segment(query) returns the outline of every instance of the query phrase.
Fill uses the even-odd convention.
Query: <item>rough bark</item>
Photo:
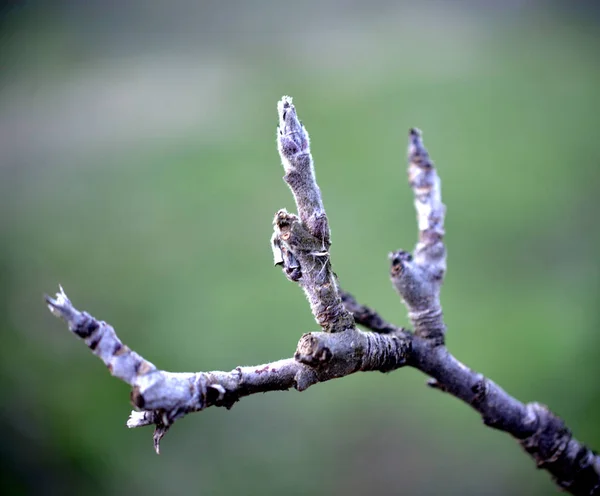
[[[375,311],[357,302],[353,296],[341,290],[329,259],[330,230],[320,191],[316,181],[308,134],[298,119],[291,97],[283,97],[278,106],[279,122],[277,142],[285,173],[284,179],[295,197],[298,215],[281,210],[275,215],[272,245],[275,264],[280,265],[288,279],[299,284],[305,293],[314,316],[323,331],[304,334],[299,340],[294,357],[256,366],[238,367],[228,372],[173,373],[161,370],[123,344],[110,325],[76,309],[61,288],[55,298],[45,297],[50,310],[67,322],[68,326],[106,365],[111,373],[132,386],[131,400],[135,407],[127,423],[130,428],[154,424],[154,445],[158,453],[161,439],[177,418],[213,406],[231,407],[243,397],[253,394],[294,388],[301,391],[315,384],[361,371],[389,372],[404,366],[414,367],[431,377],[428,384],[463,401],[481,414],[484,425],[512,434],[540,468],[549,471],[557,485],[575,495],[600,495],[600,456],[573,438],[565,423],[545,406],[537,403],[524,404],[511,396],[491,380],[465,366],[449,352],[444,343],[445,332],[440,295],[446,268],[446,249],[444,243],[445,208],[441,198],[441,182],[417,129],[409,130],[408,167],[409,182],[414,194],[420,238],[412,254],[402,250],[390,253],[392,282],[407,308],[414,332],[389,324]],[[356,329],[357,324],[369,330]]]

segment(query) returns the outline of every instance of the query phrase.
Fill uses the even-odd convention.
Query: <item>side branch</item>
[[[343,305],[339,291],[337,277],[332,270],[329,251],[330,245],[330,230],[320,191],[316,181],[312,155],[310,149],[308,132],[299,120],[291,97],[285,96],[278,102],[279,125],[277,129],[277,137],[278,149],[285,172],[284,179],[294,196],[299,216],[281,210],[276,214],[274,222],[274,232],[271,242],[276,265],[281,265],[287,278],[299,284],[305,292],[315,318],[324,332],[343,332],[355,327],[354,319]]]
[[[284,180],[288,185],[294,196],[301,222],[305,225],[309,232],[322,243],[322,249],[328,249],[330,241],[330,231],[327,218],[323,204],[320,190],[317,184],[312,155],[310,151],[310,142],[308,132],[299,120],[291,97],[285,95],[277,104],[279,123],[277,130],[277,138],[278,150],[281,157],[285,172]]]
[[[440,299],[440,291],[446,269],[446,250],[443,242],[444,232],[445,207],[441,199],[441,182],[422,140],[421,132],[414,128],[409,131],[408,158],[409,164],[408,171],[409,183],[413,191],[419,231],[419,240],[412,255],[402,250],[390,254],[392,282],[407,307],[416,335],[422,336],[440,343],[444,342],[445,325],[443,321]]]
[[[340,292],[343,303],[347,310],[353,314],[356,324],[365,327],[373,332],[387,334],[392,333],[409,335],[410,333],[404,329],[386,321],[374,310],[366,306],[359,304],[355,298],[351,294],[341,290]]]
[[[573,494],[586,496],[600,494],[600,455],[574,438],[564,422],[544,405],[535,402],[524,404],[509,394],[494,382],[460,362],[444,346],[437,345],[429,339],[413,335],[411,341],[411,351],[408,364],[433,378],[427,383],[432,387],[452,395],[470,406],[480,414],[486,426],[509,433],[535,461],[538,468],[549,472],[557,485]],[[372,310],[360,304],[348,293],[343,293],[347,308],[353,313],[358,324],[377,332],[383,329],[398,329]]]
[[[155,424],[154,445],[158,454],[160,440],[176,420],[189,413],[200,411],[211,406],[231,408],[240,398],[258,393],[294,389],[301,391],[315,384],[361,371],[390,371],[406,365],[420,370],[433,378],[431,385],[461,400],[480,413],[486,425],[511,434],[534,459],[538,467],[552,474],[557,484],[573,494],[582,495],[600,494],[600,456],[572,437],[570,430],[546,406],[536,403],[522,404],[492,381],[461,363],[443,346],[433,346],[430,340],[412,334],[387,322],[372,310],[359,304],[351,295],[345,293],[345,300],[361,326],[369,327],[374,322],[373,331],[389,328],[389,334],[351,330],[341,333],[309,333],[301,337],[294,357],[256,366],[241,366],[232,370],[191,373],[174,373],[160,370],[122,343],[110,325],[76,309],[61,289],[55,299],[46,297],[50,310],[65,321],[72,332],[85,341],[88,346],[107,366],[111,374],[132,386],[131,402],[140,410],[132,412],[127,424],[131,428]]]
[[[410,350],[410,336],[402,333],[384,335],[350,329],[342,333],[311,333],[301,336],[294,358],[285,359],[258,366],[237,367],[229,372],[218,371],[190,373],[176,373],[160,370],[121,342],[112,326],[76,309],[61,288],[55,298],[46,297],[47,304],[52,313],[66,321],[70,330],[85,342],[92,352],[104,362],[111,374],[132,386],[131,400],[134,406],[143,411],[133,411],[127,423],[129,428],[155,424],[154,445],[158,454],[160,440],[175,421],[189,413],[200,411],[211,406],[232,407],[240,398],[258,393],[294,389],[302,391],[314,384],[345,376],[360,371],[376,371],[387,372],[403,366],[407,361]]]

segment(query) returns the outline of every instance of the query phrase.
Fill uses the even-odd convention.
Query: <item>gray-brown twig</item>
[[[213,406],[230,407],[242,397],[261,392],[295,389],[301,391],[314,384],[362,371],[391,371],[406,365],[416,368],[431,377],[428,384],[463,401],[480,413],[486,425],[511,434],[542,468],[551,473],[557,485],[576,495],[600,495],[600,456],[573,438],[563,421],[539,403],[522,404],[490,380],[459,362],[444,346],[445,327],[440,300],[440,292],[446,268],[446,251],[443,243],[445,208],[442,202],[440,181],[422,141],[420,131],[413,129],[409,132],[409,182],[414,192],[419,230],[419,240],[413,254],[403,251],[391,254],[391,277],[406,306],[415,329],[412,333],[387,322],[373,310],[358,303],[353,296],[341,290],[331,267],[329,225],[315,176],[307,131],[298,119],[291,97],[284,97],[279,103],[278,147],[285,171],[284,177],[294,196],[299,216],[281,210],[275,215],[272,245],[275,263],[281,266],[287,278],[301,285],[308,299],[314,316],[323,331],[305,334],[299,340],[294,357],[258,366],[238,367],[228,372],[171,373],[159,369],[123,344],[111,326],[74,307],[61,288],[55,298],[45,297],[50,310],[67,322],[68,326],[107,366],[110,373],[132,386],[132,401],[138,410],[132,412],[127,424],[130,428],[155,424],[154,443],[157,453],[161,439],[175,420],[187,414]],[[367,332],[356,329],[356,324],[368,328]]]

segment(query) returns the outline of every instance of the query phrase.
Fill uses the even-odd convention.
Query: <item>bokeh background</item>
[[[418,126],[440,171],[447,208],[448,276],[442,293],[450,348],[458,358],[496,381],[521,400],[545,402],[566,420],[578,438],[600,449],[599,224],[600,15],[597,3],[533,1],[469,2],[322,1],[318,2],[78,1],[4,3],[0,25],[0,371],[1,403],[0,477],[3,494],[400,494],[526,495],[559,494],[548,478],[508,435],[485,428],[477,414],[453,398],[427,388],[423,374],[407,369],[388,374],[359,374],[298,392],[274,393],[244,399],[231,410],[212,409],[181,419],[163,440],[161,456],[153,454],[150,428],[128,431],[129,392],[45,307],[41,298],[62,283],[75,305],[114,325],[123,341],[159,367],[174,371],[225,370],[291,356],[301,333],[317,329],[301,291],[273,267],[269,244],[272,216],[281,207],[293,208],[275,146],[276,100],[290,93],[311,135],[318,176],[333,231],[332,261],[344,288],[397,324],[407,324],[405,311],[388,280],[388,251],[414,246],[416,231],[411,193],[406,183],[405,147],[408,127]]]

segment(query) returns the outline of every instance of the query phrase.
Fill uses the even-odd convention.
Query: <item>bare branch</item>
[[[409,336],[402,334],[392,334],[386,335],[364,332],[354,329],[335,334],[320,332],[306,334],[301,337],[294,357],[256,366],[240,366],[228,372],[219,371],[190,373],[174,373],[160,370],[122,343],[110,325],[76,309],[61,288],[55,299],[46,296],[46,301],[52,313],[63,319],[74,334],[85,341],[88,347],[104,362],[111,374],[132,386],[131,402],[143,412],[133,411],[127,423],[130,428],[155,424],[154,445],[158,454],[160,440],[175,421],[189,413],[200,411],[211,406],[231,408],[240,398],[258,393],[286,390],[293,388],[301,392],[312,385],[361,371],[376,371],[387,372],[405,365],[410,347]]]
[[[300,338],[294,357],[258,366],[237,367],[229,372],[170,373],[159,369],[123,344],[112,327],[73,307],[62,288],[55,299],[45,297],[50,310],[67,322],[68,326],[107,366],[110,372],[132,386],[132,402],[140,411],[133,411],[127,423],[128,427],[155,425],[154,444],[158,453],[160,441],[176,419],[214,405],[229,408],[241,398],[256,393],[294,388],[301,391],[315,384],[361,371],[390,371],[406,365],[416,368],[431,377],[428,384],[461,400],[480,413],[485,425],[511,434],[540,467],[552,474],[557,485],[576,495],[600,495],[600,456],[573,438],[563,421],[543,405],[536,403],[523,404],[492,381],[459,362],[444,345],[445,328],[440,301],[440,291],[446,269],[446,251],[443,243],[445,207],[442,202],[440,180],[424,147],[418,129],[409,132],[409,181],[414,193],[420,237],[413,255],[401,250],[391,254],[393,283],[406,305],[415,328],[414,334],[387,322],[375,311],[358,303],[353,296],[340,290],[329,257],[330,233],[320,191],[316,182],[307,132],[298,119],[290,97],[284,97],[279,103],[278,147],[286,173],[285,178],[294,195],[300,217],[282,210],[275,215],[272,245],[275,264],[281,265],[287,278],[300,284],[307,296],[315,318],[325,332],[306,333]],[[375,332],[356,330],[355,321],[360,325]]]
[[[277,139],[278,149],[285,172],[284,179],[293,193],[300,219],[312,236],[320,241],[324,250],[329,249],[330,232],[327,218],[323,204],[320,190],[317,184],[313,162],[310,150],[309,136],[305,128],[299,120],[291,97],[285,95],[278,103],[277,107],[279,118],[279,125],[277,129]]]
[[[440,299],[440,291],[446,269],[446,250],[443,242],[444,232],[443,224],[446,210],[441,198],[441,183],[436,171],[422,142],[420,130],[410,129],[409,134],[408,156],[409,162],[408,175],[410,184],[414,192],[419,232],[419,240],[412,255],[402,250],[390,254],[392,283],[401,296],[409,311],[409,317],[414,326],[415,334],[435,340],[439,343],[444,343],[445,325],[443,321]]]
[[[600,456],[575,439],[562,420],[551,412],[546,406],[538,403],[523,404],[489,379],[467,367],[450,354],[444,346],[432,346],[430,340],[414,337],[412,344],[412,352],[410,365],[433,377],[435,381],[435,387],[460,399],[480,413],[485,425],[511,434],[536,462],[538,468],[547,470],[553,477],[556,484],[573,494],[590,495],[600,493]]]
[[[287,278],[299,283],[305,293],[310,304],[313,315],[323,330],[327,332],[340,332],[354,328],[354,320],[350,312],[345,309],[340,297],[336,275],[332,271],[329,252],[330,236],[328,221],[323,204],[320,190],[316,182],[313,161],[310,151],[308,133],[298,119],[291,97],[284,96],[278,104],[279,122],[277,133],[278,148],[286,174],[283,178],[289,186],[294,196],[300,218],[282,209],[275,215],[272,242],[275,264],[281,265]]]
[[[452,395],[470,406],[480,414],[486,426],[511,434],[535,461],[538,468],[547,470],[553,477],[556,484],[573,494],[582,495],[600,494],[600,456],[574,438],[562,420],[554,414],[544,405],[537,403],[524,404],[513,397],[492,381],[461,363],[444,347],[429,338],[413,335],[410,342],[410,355],[407,365],[415,368],[430,376],[429,386]],[[357,303],[351,295],[345,293],[345,301],[359,324],[378,332],[380,328],[394,328],[393,324],[388,323],[374,311]],[[369,315],[368,319],[362,319],[361,315]]]
[[[66,321],[70,330],[86,342],[88,346],[107,366],[111,373],[133,387],[131,399],[134,405],[144,411],[133,411],[127,423],[130,428],[155,424],[154,445],[158,454],[160,440],[175,421],[185,415],[213,406],[230,408],[243,397],[258,393],[295,389],[301,391],[315,384],[361,371],[375,370],[387,372],[405,365],[414,367],[435,378],[435,387],[460,399],[480,413],[486,425],[510,433],[536,461],[539,467],[548,470],[556,479],[557,484],[574,494],[591,495],[600,489],[600,457],[573,438],[563,422],[544,406],[536,403],[523,405],[490,380],[470,369],[457,360],[442,346],[436,346],[429,340],[398,330],[389,334],[369,333],[353,330],[342,333],[312,333],[302,336],[294,358],[256,366],[238,367],[229,372],[219,371],[191,373],[173,373],[160,370],[122,343],[110,325],[74,308],[62,289],[54,299],[45,297],[52,312]],[[367,312],[351,297],[347,296],[358,316]],[[384,326],[393,327],[371,311]]]

